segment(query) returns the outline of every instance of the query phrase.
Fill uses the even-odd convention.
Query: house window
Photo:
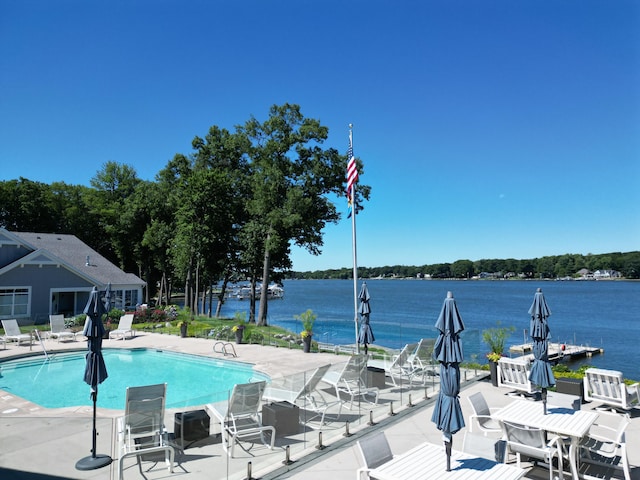
[[[29,312],[30,294],[29,288],[2,288],[0,291],[0,318],[5,318],[23,316],[21,317],[27,316]]]
[[[139,290],[126,290],[124,291],[125,301],[125,309],[133,309],[139,304],[138,291]]]

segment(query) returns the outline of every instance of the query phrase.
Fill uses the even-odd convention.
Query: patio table
[[[451,471],[446,473],[446,454],[443,445],[436,445],[429,443],[423,443],[377,468],[370,471],[369,476],[378,480],[430,480],[436,478],[443,478],[449,480],[518,480],[527,472],[525,470],[509,465],[463,453],[453,450],[451,458]]]
[[[569,459],[572,476],[574,480],[578,480],[577,453],[580,440],[585,436],[598,417],[598,413],[592,411],[576,410],[548,405],[545,416],[541,402],[534,402],[526,400],[517,400],[492,414],[492,417],[498,420],[545,430],[563,437],[569,437],[571,441],[569,449]]]

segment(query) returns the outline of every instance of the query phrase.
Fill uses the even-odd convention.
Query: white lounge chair
[[[393,355],[390,360],[388,357],[381,361],[372,359],[368,361],[368,366],[384,369],[386,376],[390,377],[394,386],[398,386],[397,380],[407,379],[411,384],[414,378],[421,377],[424,385],[425,375],[425,371],[418,362],[414,363],[415,353],[420,347],[420,342],[413,344],[406,344],[397,355]]]
[[[109,332],[109,338],[118,337],[124,341],[128,332],[132,339],[135,333],[132,327],[133,320],[134,318],[134,314],[124,314],[120,319],[118,325],[116,329]]]
[[[339,415],[342,403],[339,399],[334,402],[328,402],[317,389],[319,383],[330,367],[331,365],[327,364],[316,369],[312,372],[304,372],[284,377],[274,378],[270,384],[266,386],[263,396],[264,400],[273,402],[284,401],[294,404],[297,404],[305,410],[314,412],[321,417],[320,425],[324,425],[325,416],[328,408],[336,404],[340,405]]]
[[[625,480],[631,480],[629,460],[628,460],[625,437],[625,431],[629,424],[629,420],[628,415],[624,415],[608,413],[599,413],[597,422],[592,425],[588,433],[580,442],[580,453],[579,458],[582,463],[594,464],[600,466],[622,469],[624,474]]]
[[[328,370],[320,381],[334,387],[336,397],[341,400],[343,396],[348,397],[347,409],[353,408],[355,399],[359,397],[365,400],[369,397],[373,397],[371,403],[377,404],[379,392],[379,389],[375,387],[367,387],[363,379],[364,372],[367,366],[367,360],[365,355],[361,354],[349,356],[349,360],[343,364],[338,368]]]
[[[55,315],[49,315],[50,325],[50,330],[48,333],[48,338],[56,338],[60,343],[60,340],[75,340],[75,333],[65,328],[65,324],[64,315],[60,314]]]
[[[585,370],[584,383],[584,388],[585,400],[590,401],[598,401],[611,408],[623,410],[627,411],[640,404],[640,395],[639,384],[625,385],[622,372],[618,371],[593,368]]]
[[[363,477],[369,479],[369,471],[378,467],[392,460],[394,456],[387,441],[384,431],[379,431],[362,438],[357,441],[357,446],[361,456],[364,466],[359,468],[356,473],[356,480],[361,480]]]
[[[17,320],[13,319],[8,320],[1,320],[5,333],[3,337],[4,341],[7,342],[13,341],[18,343],[18,346],[24,342],[28,342],[31,346],[32,342],[32,336],[29,334],[21,333]]]
[[[164,452],[167,466],[170,473],[172,473],[175,453],[173,446],[168,442],[168,435],[164,425],[166,390],[166,383],[146,386],[128,387],[126,391],[125,416],[117,418],[117,433],[119,457],[118,466],[118,479],[123,478],[124,460],[128,457],[135,456],[142,474],[141,455],[159,452]]]
[[[257,382],[235,385],[228,401],[207,404],[206,407],[220,423],[222,432],[222,442],[224,450],[233,458],[234,446],[242,439],[259,435],[262,442],[272,450],[274,446],[276,431],[273,426],[263,426],[261,419],[260,412],[266,381]],[[269,430],[271,437],[270,445],[265,440],[264,432]]]

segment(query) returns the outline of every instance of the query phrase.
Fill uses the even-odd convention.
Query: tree
[[[306,249],[314,255],[319,254],[322,243],[322,230],[327,223],[335,223],[341,218],[335,206],[328,198],[328,194],[343,195],[345,187],[346,156],[340,154],[334,149],[322,149],[321,144],[328,138],[328,129],[320,124],[319,120],[304,118],[297,104],[272,105],[267,121],[260,123],[253,117],[240,129],[252,143],[249,150],[251,198],[247,206],[250,220],[262,228],[254,228],[256,241],[262,253],[262,287],[258,320],[259,325],[266,325],[267,303],[267,290],[274,261],[284,264],[288,261],[289,245],[293,243]],[[359,199],[368,198],[369,187],[360,185],[358,189]],[[362,209],[361,202],[356,203]]]

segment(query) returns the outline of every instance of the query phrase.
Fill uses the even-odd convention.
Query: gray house
[[[122,310],[135,308],[142,300],[142,290],[146,283],[134,274],[126,273],[72,235],[13,232],[0,228],[0,319],[16,318],[20,324],[38,324],[47,323],[50,314],[64,314],[66,318],[82,313],[93,287],[103,290],[111,283],[113,306]]]

